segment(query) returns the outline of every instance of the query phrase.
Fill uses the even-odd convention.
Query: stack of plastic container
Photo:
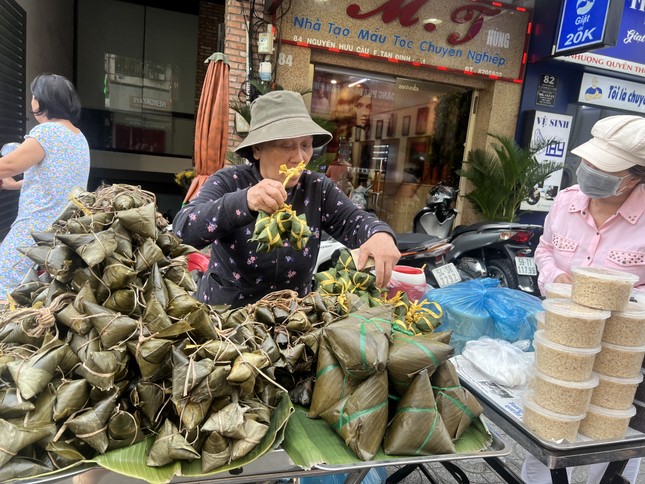
[[[635,393],[642,378],[640,371],[645,353],[645,307],[629,302],[632,286],[639,278],[630,274],[602,268],[573,268],[573,285],[557,284],[546,285],[547,298],[543,303],[545,311],[544,328],[535,334],[535,377],[524,403],[524,424],[544,439],[575,441],[578,432],[593,439],[614,439],[623,437],[636,410],[632,404]]]

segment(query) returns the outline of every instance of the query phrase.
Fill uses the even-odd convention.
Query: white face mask
[[[584,161],[579,164],[576,174],[578,183],[581,191],[590,198],[604,198],[619,195],[623,190],[618,191],[621,181],[630,176],[629,174],[622,177],[608,174],[597,170],[588,165]]]

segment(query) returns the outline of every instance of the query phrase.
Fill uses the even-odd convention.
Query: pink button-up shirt
[[[645,291],[645,185],[639,184],[620,208],[598,229],[588,209],[590,199],[575,185],[560,192],[545,220],[544,231],[535,254],[536,263],[539,270],[538,285],[544,295],[544,284],[555,280],[559,275],[570,271],[570,267],[583,266],[602,266],[635,274],[640,278],[635,287]]]

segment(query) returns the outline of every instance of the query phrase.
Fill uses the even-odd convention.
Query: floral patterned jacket
[[[307,222],[313,234],[302,251],[294,250],[286,240],[283,247],[266,253],[257,252],[257,243],[250,241],[258,213],[250,210],[247,203],[247,190],[263,178],[254,163],[223,168],[209,177],[194,200],[182,208],[173,221],[173,231],[186,243],[200,249],[211,244],[211,250],[209,267],[198,287],[198,299],[209,304],[230,304],[233,308],[254,302],[270,292],[287,289],[296,290],[302,297],[311,290],[313,273],[320,246],[320,237],[323,230],[350,248],[357,248],[376,232],[394,233],[387,224],[378,220],[376,216],[359,208],[325,175],[305,170],[301,176],[297,185],[288,190],[287,202],[297,214],[305,213]]]

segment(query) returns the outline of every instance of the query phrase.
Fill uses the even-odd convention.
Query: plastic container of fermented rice
[[[572,284],[564,283],[558,283],[553,282],[545,284],[546,298],[563,298],[570,299],[572,292]]]
[[[629,301],[633,286],[639,279],[636,275],[606,268],[594,267],[573,267],[572,272],[573,277],[572,300],[576,303],[593,308],[615,311],[624,311]]]
[[[548,410],[567,415],[580,415],[585,413],[594,389],[599,384],[599,377],[593,373],[590,379],[579,382],[557,379],[536,370],[531,385],[533,389],[533,399],[535,403]]]
[[[621,378],[637,378],[640,374],[641,367],[645,356],[645,346],[631,347],[633,346],[625,346],[602,342],[601,347],[601,351],[597,356],[594,363],[594,371],[610,376]]]
[[[618,378],[598,373],[596,373],[599,379],[599,383],[593,390],[590,403],[601,407],[618,410],[628,410],[632,404],[639,385],[643,380],[642,374],[635,378]]]
[[[566,440],[570,442],[575,442],[580,423],[585,415],[566,415],[548,410],[534,402],[532,393],[528,392],[523,399],[523,422],[526,427],[543,439],[559,441]]]
[[[568,347],[551,341],[547,339],[544,331],[536,331],[534,335],[535,359],[536,368],[543,373],[554,378],[570,381],[584,381],[591,379],[595,358],[601,349],[600,345],[594,348],[582,348]]]
[[[535,312],[536,325],[536,329],[539,330],[544,330],[545,324],[545,313],[544,311],[540,311],[536,313]]]
[[[588,437],[599,440],[614,439],[619,439],[624,437],[627,431],[630,420],[636,413],[636,408],[632,405],[628,410],[617,410],[609,409],[590,404],[585,417],[580,423],[579,432]]]
[[[641,346],[645,345],[645,305],[634,302],[629,302],[625,310],[620,312],[613,312],[606,322],[603,334],[602,341],[610,343],[625,346]]]
[[[545,299],[542,303],[545,310],[545,335],[549,340],[566,346],[582,348],[594,348],[598,346],[602,339],[605,323],[611,314],[609,311],[599,310],[580,305],[569,299],[559,298]]]

